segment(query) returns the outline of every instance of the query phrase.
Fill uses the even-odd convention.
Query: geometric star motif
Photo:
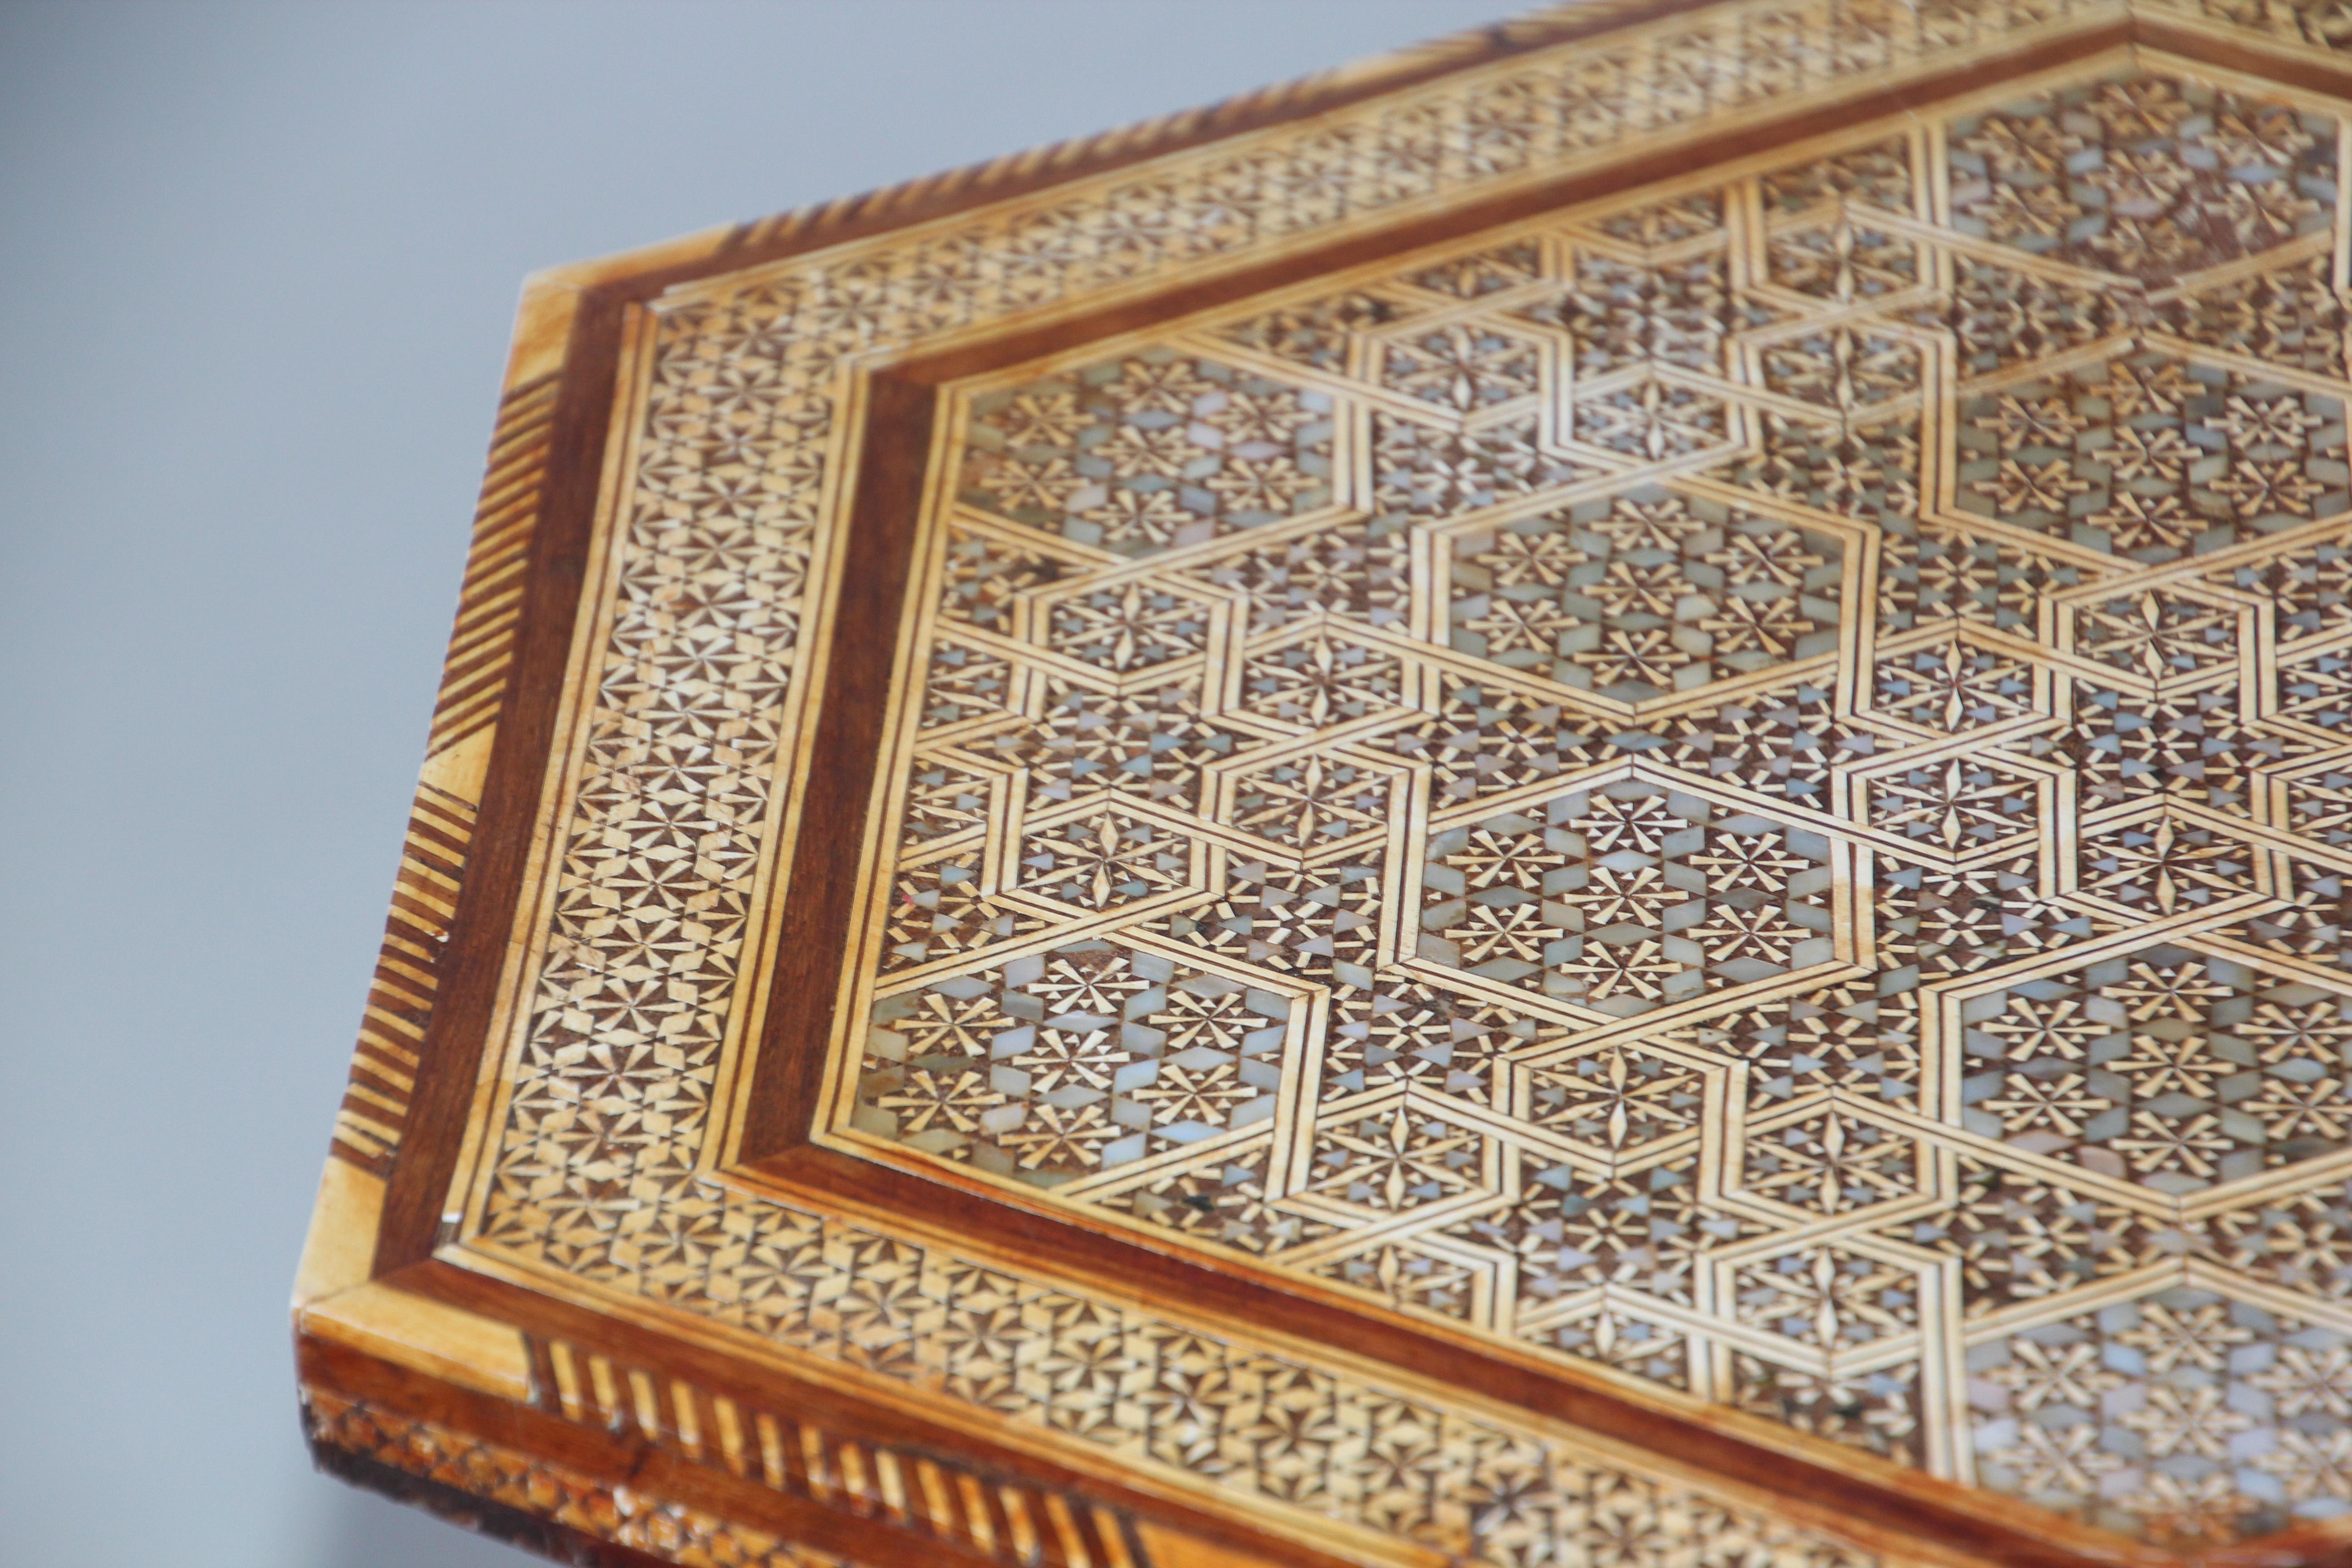
[[[1382,356],[1381,384],[1423,401],[1458,411],[1481,408],[1536,391],[1538,384],[1538,358],[1532,343],[1497,331],[1454,326],[1389,342]]]
[[[1355,841],[1383,827],[1395,811],[1397,772],[1320,750],[1256,762],[1224,774],[1233,804],[1220,815],[1233,826],[1301,853],[1312,854]]]
[[[1704,1069],[1631,1046],[1612,1045],[1591,1047],[1528,1068],[1528,1120],[1535,1125],[1551,1129],[1611,1163],[1637,1161],[1658,1144],[1696,1136],[1705,1102]]]
[[[2333,131],[2311,126],[2287,106],[2135,71],[2064,89],[2028,103],[1957,121],[1948,131],[1955,226],[2027,252],[2154,280],[2166,279],[2289,241],[2326,223],[2335,180]]]
[[[1868,330],[1844,324],[1791,329],[1789,336],[1757,334],[1750,339],[1761,384],[1771,391],[1852,416],[1872,407],[1916,396],[1922,387],[1925,357],[1916,342],[1885,330]]]
[[[2214,550],[2347,510],[2344,399],[2273,382],[2245,371],[2198,364],[2157,349],[2143,349],[2033,379],[2011,381],[1962,397],[1956,503],[1964,510],[2110,554],[2150,564]]]
[[[1196,877],[1192,868],[1202,853],[1199,845],[1163,825],[1106,806],[1048,828],[1034,828],[1023,838],[1019,871],[1024,890],[1083,910],[1104,910],[1183,887]]]
[[[1274,1111],[1288,1002],[1212,971],[1116,942],[1084,941],[885,997],[875,1005],[857,1089],[858,1125],[892,1141],[1025,1183],[1048,1186],[1265,1121]]]
[[[1908,1334],[1919,1326],[1924,1286],[1916,1269],[1832,1246],[1810,1246],[1768,1258],[1750,1258],[1727,1268],[1727,1285],[1742,1321],[1808,1347],[1829,1352],[1855,1349],[1890,1336]]]
[[[1444,1121],[1440,1113],[1418,1109],[1399,1099],[1383,1107],[1332,1118],[1318,1127],[1303,1193],[1345,1210],[1391,1215],[1494,1188],[1496,1152],[1492,1141],[1475,1131]]]
[[[2161,943],[2016,985],[1974,1003],[1968,1047],[1973,1061],[1963,1093],[1969,1127],[2011,1148],[2051,1157],[2176,1198],[2352,1146],[2352,995],[2265,973],[2238,962]]]
[[[2079,890],[2146,919],[2155,919],[2251,890],[2255,885],[2257,856],[2242,841],[2210,825],[2167,811],[2124,819],[2108,818],[2080,833]]]
[[[1732,510],[1704,498],[1645,488],[1455,538],[1451,645],[1464,652],[1629,703],[1836,650],[1843,548],[1837,536]]]
[[[2096,663],[2142,679],[2152,688],[2181,681],[2236,663],[2242,637],[2252,640],[2241,625],[2252,617],[2238,606],[2163,589],[2144,590],[2073,605],[2070,624],[2073,650]]]
[[[1176,660],[1204,650],[1217,625],[1207,605],[1156,585],[1132,581],[1121,585],[1072,593],[1040,605],[1047,647],[1105,669],[1123,673]]]
[[[1278,383],[1208,360],[1149,350],[974,399],[961,487],[964,502],[1008,520],[1133,559],[1308,510],[1330,499],[1329,395]]]
[[[1931,854],[1959,855],[2010,846],[2022,835],[2030,837],[2049,810],[2053,782],[1991,752],[1980,751],[1921,761],[1908,765],[1885,765],[1863,778],[1865,821],[1900,837],[1910,847]]]
[[[1580,387],[1572,396],[1573,438],[1596,451],[1652,462],[1730,446],[1737,438],[1738,416],[1722,395],[1680,382],[1671,382],[1654,374],[1627,383]]]
[[[1827,846],[1809,833],[1643,782],[1628,779],[1433,834],[1425,848],[1418,954],[1428,962],[1622,1016],[1696,996],[1712,984],[1741,984],[1831,962]]]
[[[1824,1215],[1846,1215],[1900,1201],[1922,1190],[1921,1153],[1914,1139],[1838,1109],[1823,1109],[1755,1122],[1745,1139],[1743,1161],[1733,1180],[1738,1192],[1772,1203]]]
[[[1943,733],[1954,733],[2031,713],[2035,710],[2036,676],[2032,665],[2019,657],[1969,644],[1952,635],[1942,641],[1897,655],[1882,656],[1875,668],[1874,707],[1877,711]]]
[[[1971,1432],[1981,1485],[2111,1528],[2183,1548],[2279,1528],[2295,1519],[2328,1518],[2344,1512],[2347,1395],[2352,1397],[2352,1336],[2203,1289],[2171,1287],[1981,1342],[1968,1353],[1973,1400]],[[2249,1488],[2232,1475],[2248,1466],[2266,1479]]]
[[[1149,1238],[1601,1368],[1894,1461],[1984,1483],[2145,1542],[2219,1542],[2351,1508],[2352,1089],[2352,535],[2344,304],[2333,290],[2336,121],[2314,110],[2101,65],[2034,98],[1853,142],[1635,209],[1538,216],[1279,305],[1236,299],[1171,327],[948,388],[963,449],[914,556],[934,584],[883,822],[905,824],[846,1059],[845,1133],[1005,1181]],[[576,1010],[653,1043],[693,895],[673,863],[641,857],[599,875],[662,892]],[[1568,1537],[1509,1475],[1479,1473],[1479,1551],[1559,1554]],[[1215,1387],[1202,1383],[1143,1451],[1222,1465]],[[1315,1473],[1278,1435],[1260,1469],[1279,1488]],[[690,856],[719,828],[678,821],[664,842]],[[566,938],[586,942],[604,906],[574,897]],[[689,649],[697,671],[731,657],[715,631]],[[697,731],[666,766],[708,770]],[[668,812],[606,789],[597,810]]]

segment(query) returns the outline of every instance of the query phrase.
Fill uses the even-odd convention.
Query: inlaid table
[[[1732,0],[1567,7],[1193,114],[534,278],[526,291],[409,845],[296,1297],[302,1413],[322,1466],[572,1561],[626,1564],[1827,1568],[2352,1562],[2352,349],[2347,349],[2352,5],[2339,0]]]

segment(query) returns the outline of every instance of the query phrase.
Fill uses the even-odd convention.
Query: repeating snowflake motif
[[[1018,869],[1024,890],[1076,909],[1100,912],[1197,885],[1199,850],[1180,833],[1149,818],[1105,809],[1032,830],[1022,839]]]
[[[1985,1013],[1967,1033],[1970,1074],[1963,1092],[1969,1124],[2007,1146],[2065,1162],[2105,1177],[2178,1197],[2352,1147],[2352,995],[2256,970],[2229,959],[2161,944],[2011,986],[1978,1005]]]
[[[2174,1288],[1977,1344],[1969,1353],[1969,1386],[1975,1394],[1970,1436],[1984,1485],[2170,1546],[2193,1547],[2264,1532],[2300,1520],[2334,1519],[2352,1509],[2352,1336],[2202,1289]]]
[[[1625,1045],[1587,1048],[1528,1068],[1528,1121],[1550,1129],[1611,1163],[1642,1160],[1660,1143],[1695,1139],[1700,1131],[1706,1098],[1706,1066]]]
[[[1925,1186],[1921,1149],[1914,1137],[1873,1121],[1834,1108],[1772,1118],[1748,1130],[1738,1179],[1741,1190],[1767,1202],[1808,1214],[1836,1215],[1871,1211],[1917,1194]]]
[[[1454,325],[1388,341],[1381,349],[1380,384],[1425,403],[1452,411],[1465,413],[1535,394],[1540,385],[1538,353],[1533,342],[1488,328]]]
[[[1956,734],[2029,717],[2037,711],[2036,688],[2042,683],[2031,659],[2000,647],[1971,644],[1954,634],[1918,648],[1882,653],[1873,671],[1873,702],[1876,711],[1940,733]]]
[[[1256,1125],[1272,1115],[1289,1013],[1288,1000],[1223,974],[1112,942],[1084,941],[886,997],[876,1005],[856,1089],[859,1125],[913,1149],[1025,1183],[1049,1187],[1144,1158],[1150,1153]]]
[[[1955,856],[2021,847],[2020,838],[2030,839],[2041,824],[2046,795],[2046,779],[2006,763],[1999,755],[1946,756],[1877,771],[1863,784],[1862,819],[1926,855]]]
[[[1451,559],[1450,643],[1461,651],[1630,703],[1837,651],[1844,547],[1838,535],[1660,489],[1642,489],[1453,537]]]
[[[1606,250],[1580,249],[1559,291],[1520,308],[1517,318],[1555,330],[1566,337],[1574,374],[1595,379],[1638,366],[1664,364],[1700,374],[1724,374],[1735,332],[1780,321],[1786,312],[1733,289],[1727,258],[1719,249],[1680,259],[1652,262],[1629,260]]]
[[[1956,503],[1962,510],[2150,564],[2211,551],[2347,510],[2345,399],[2240,371],[2198,363],[2149,349],[1961,397]]]
[[[1394,1084],[1416,1085],[1475,1103],[1487,1102],[1502,1082],[1511,1058],[1525,1047],[1562,1037],[1563,1026],[1515,1005],[1481,1001],[1395,971],[1383,971],[1336,987],[1321,1066],[1324,1093],[1336,1098]]]
[[[2068,606],[2072,649],[2095,663],[2140,679],[2152,688],[2174,687],[2234,667],[2248,636],[2250,616],[2236,605],[2166,590],[2147,589]]]
[[[1433,833],[1425,847],[1417,952],[1425,962],[1612,1014],[1633,1015],[1697,995],[1708,987],[1762,980],[1833,961],[1827,842],[1814,834],[1642,781],[1626,781]]]
[[[2188,82],[2136,73],[2070,88],[1983,116],[1957,120],[1948,127],[1953,226],[2033,254],[2151,280],[2166,279],[2274,247],[2327,226],[2336,202],[2336,127],[2328,118]]]
[[[1217,363],[1154,350],[973,399],[961,484],[966,501],[992,514],[1123,556],[1142,557],[1309,510],[1331,500],[1332,404],[1328,395],[1257,376]]]
[[[2147,1541],[2222,1542],[2342,1511],[2341,1337],[2352,1324],[2349,1067],[2352,794],[2343,302],[2334,289],[2335,121],[2251,93],[2139,76],[2093,80],[1640,206],[1545,215],[1323,293],[1234,301],[1134,339],[946,388],[940,424],[964,443],[917,536],[903,747],[886,757],[874,833],[887,847],[835,1134],[1085,1208],[1099,1224],[1573,1360],[1895,1462],[1953,1473]],[[709,1123],[780,763],[834,416],[796,366],[878,345],[958,264],[1031,304],[1060,299],[1050,214],[972,249],[665,315],[613,637],[485,1234],[583,1272],[1121,1453],[1514,1566],[1664,1538],[1621,1477],[1557,1485],[1497,1457],[1433,1477],[1440,1414],[1328,1399],[1313,1367],[1236,1369],[1245,1352],[776,1205],[669,1214]],[[1142,180],[1086,245],[1089,286],[1129,287],[1178,244],[1223,256],[1251,200],[1352,220],[1371,189],[1308,157],[1253,171],[1178,238],[1172,196]],[[2214,1380],[2157,1365],[2164,1321],[2213,1309]],[[1447,154],[1447,180],[1519,156],[1517,122]],[[2337,43],[2323,7],[2273,6],[2237,23]]]

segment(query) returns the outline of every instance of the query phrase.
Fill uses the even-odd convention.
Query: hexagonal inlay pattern
[[[919,523],[905,730],[875,796],[882,858],[825,1137],[1266,1273],[1450,1323],[2155,1541],[2222,1540],[2329,1514],[2345,1498],[2335,1370],[2352,1340],[2352,522],[2335,121],[2243,89],[2095,70],[2023,101],[1846,133],[1837,145],[1719,187],[1547,216],[1380,267],[946,388],[957,479]]]

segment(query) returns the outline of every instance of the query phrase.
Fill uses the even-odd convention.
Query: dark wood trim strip
[[[2258,35],[2243,29],[2226,29],[2228,36],[2180,22],[2160,11],[2135,11],[2129,22],[2133,43],[2229,70],[2270,80],[2285,87],[2352,100],[2352,59],[2315,60],[2307,50],[2267,47]]]
[[[379,1276],[427,1256],[436,1242],[496,1003],[508,941],[513,930],[558,721],[573,627],[581,602],[617,379],[625,300],[593,291],[581,299],[570,333],[549,428],[545,474],[514,626],[511,670],[499,700],[497,724],[465,879],[449,919],[436,999],[421,1035],[408,1129],[390,1172],[373,1269]]]
[[[776,919],[773,967],[743,1132],[745,1148],[784,1147],[804,1138],[824,1069],[824,1050],[805,1046],[831,1036],[847,930],[861,895],[859,854],[871,799],[874,769],[883,746],[897,641],[931,444],[936,389],[904,378],[881,375],[867,384],[864,441],[858,454],[824,688],[814,710],[814,735],[796,841],[780,848],[790,863],[789,899]]]

